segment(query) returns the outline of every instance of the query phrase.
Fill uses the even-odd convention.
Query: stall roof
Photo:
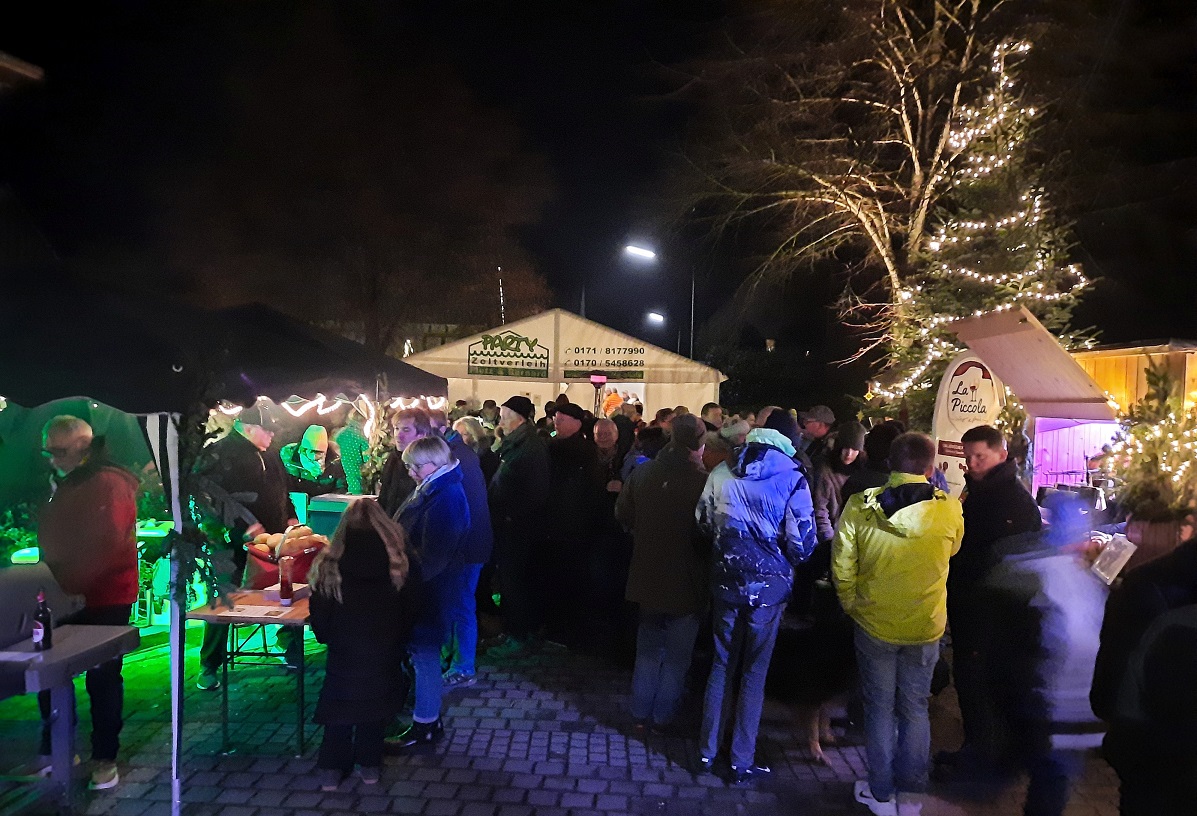
[[[1017,396],[1028,412],[1034,416],[1108,421],[1117,418],[1101,389],[1059,343],[1025,307],[1020,308],[998,311],[956,321],[950,325],[959,338],[981,357]]]
[[[442,396],[448,393],[445,380],[402,362],[371,352],[357,343],[305,326],[261,305],[216,313],[179,304],[116,293],[99,287],[72,285],[49,273],[39,281],[5,287],[0,303],[0,393],[18,405],[32,406],[63,398],[86,396],[130,413],[183,412],[204,395],[245,404],[264,394],[279,403],[292,395],[309,397],[317,393],[373,396],[376,376],[387,375],[391,396]]]
[[[518,355],[522,358],[511,367],[522,366],[528,370],[528,377],[557,383],[585,380],[590,370],[602,370],[610,375],[637,371],[620,364],[629,362],[625,353],[630,349],[641,349],[643,361],[643,381],[661,383],[721,383],[727,378],[718,370],[562,309],[556,308],[444,345],[408,356],[409,362],[445,377],[461,379],[521,379],[520,375],[512,373],[503,375],[483,373],[479,366],[470,364],[471,353],[477,355],[482,338],[515,335],[535,341],[523,351],[516,350],[506,356]],[[507,353],[501,352],[493,356],[502,357]]]

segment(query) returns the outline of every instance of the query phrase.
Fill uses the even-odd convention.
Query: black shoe
[[[757,777],[767,776],[771,773],[771,769],[767,766],[754,764],[743,768],[731,767],[730,783],[734,785],[740,785],[745,784]]]
[[[714,773],[714,766],[715,762],[714,758],[699,756],[695,770],[695,775],[704,775]]]
[[[384,742],[384,750],[389,753],[399,753],[421,745],[431,745],[438,741],[444,732],[444,726],[439,718],[431,723],[413,722],[409,728],[398,736],[386,738]]]

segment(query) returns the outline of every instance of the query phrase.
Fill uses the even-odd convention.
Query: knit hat
[[[796,420],[787,412],[783,410],[775,410],[769,414],[764,424],[764,428],[777,431],[789,441],[792,448],[796,450],[802,443],[802,436]],[[794,455],[792,450],[789,455]]]
[[[854,421],[842,423],[836,430],[836,436],[835,449],[840,450],[852,449],[863,452],[866,430],[861,423]]]
[[[266,409],[253,405],[245,408],[238,414],[236,418],[243,425],[256,425],[272,433],[277,430],[277,425]]]
[[[302,443],[312,450],[319,451],[326,451],[329,443],[328,431],[322,425],[311,425],[305,431],[302,437]]]
[[[791,457],[795,455],[796,449],[789,439],[780,432],[770,428],[756,428],[749,432],[747,442],[767,445],[773,447]]]
[[[527,397],[517,395],[510,398],[501,405],[523,417],[527,420],[531,420],[535,414],[535,409],[532,403]]]
[[[719,431],[718,434],[726,440],[730,440],[734,437],[747,434],[752,429],[747,421],[742,419],[737,420],[725,422],[723,426]]]
[[[672,444],[684,447],[691,451],[696,451],[702,446],[706,432],[705,423],[698,416],[690,414],[675,417],[671,425],[671,440]]]

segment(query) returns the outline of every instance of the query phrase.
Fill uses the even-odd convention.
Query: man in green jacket
[[[930,743],[928,704],[932,676],[946,624],[946,584],[950,557],[958,551],[964,530],[961,502],[928,484],[935,458],[934,442],[926,435],[906,432],[893,441],[889,459],[893,471],[886,485],[866,490],[850,498],[840,519],[832,546],[832,570],[840,603],[855,623],[855,640],[864,706],[869,779],[856,782],[854,796],[877,816],[896,816],[896,792],[920,792],[927,784]]]

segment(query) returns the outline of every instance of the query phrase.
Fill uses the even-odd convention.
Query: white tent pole
[[[188,591],[178,586],[179,576],[179,556],[172,548],[170,566],[170,609],[169,618],[172,719],[172,767],[171,774],[172,796],[172,816],[182,816],[183,737],[184,723],[184,670],[186,624],[183,605],[179,600],[179,593]],[[167,459],[170,476],[172,517],[176,533],[182,533],[183,527],[178,459],[179,444],[178,429],[178,415],[163,415],[162,419],[167,423],[165,455]]]

